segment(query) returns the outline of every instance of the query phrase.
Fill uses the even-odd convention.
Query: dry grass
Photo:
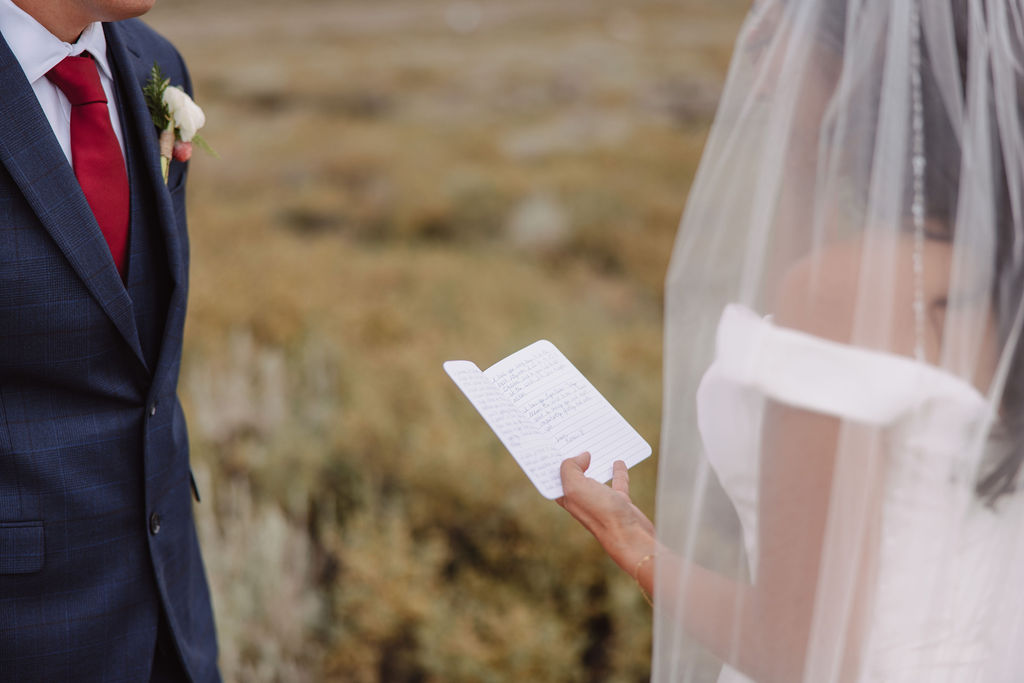
[[[194,159],[189,191],[193,271],[182,385],[205,502],[197,509],[218,619],[227,680],[460,681],[638,681],[646,678],[650,643],[649,611],[634,587],[559,508],[542,500],[440,369],[446,358],[469,358],[485,366],[541,336],[555,341],[653,444],[657,442],[660,399],[661,285],[672,240],[738,24],[742,3],[512,0],[481,2],[381,0],[199,3],[167,1],[149,17],[185,54],[209,122],[204,134],[221,155]],[[650,460],[633,477],[639,504],[652,511],[655,463]]]

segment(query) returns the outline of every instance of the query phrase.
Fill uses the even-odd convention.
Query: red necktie
[[[106,95],[103,89],[96,64],[90,56],[68,56],[46,74],[47,78],[63,92],[72,106],[70,121],[71,154],[73,169],[91,209],[108,244],[119,273],[124,277],[129,223],[129,189],[123,154],[111,124]]]

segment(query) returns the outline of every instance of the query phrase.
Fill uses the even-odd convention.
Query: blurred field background
[[[560,508],[540,496],[440,368],[444,360],[465,357],[484,367],[539,337],[554,341],[657,449],[659,430],[662,284],[675,231],[723,80],[733,39],[749,2],[737,0],[300,0],[296,2],[161,0],[147,20],[175,42],[188,61],[208,122],[204,135],[220,156],[195,155],[188,189],[193,282],[180,396],[187,410],[202,503],[195,509],[217,612],[223,673],[228,681],[646,681],[649,674],[650,610],[632,582]],[[656,456],[633,471],[634,496],[642,509],[653,512]]]

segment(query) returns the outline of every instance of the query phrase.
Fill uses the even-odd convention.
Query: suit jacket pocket
[[[19,522],[0,522],[0,575],[35,573],[43,568],[44,557],[44,526],[42,521],[23,521]]]

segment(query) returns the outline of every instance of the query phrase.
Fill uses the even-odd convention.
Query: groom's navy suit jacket
[[[184,416],[176,395],[187,294],[188,254],[184,193],[185,165],[174,162],[166,187],[161,177],[157,136],[141,91],[155,61],[174,84],[190,87],[183,61],[171,45],[136,19],[104,26],[118,98],[132,198],[127,284],[122,283],[96,221],[26,77],[5,42],[0,38],[0,681],[146,681],[149,677],[161,611],[188,675],[195,681],[217,681],[215,636],[208,592],[192,516],[193,491]]]

